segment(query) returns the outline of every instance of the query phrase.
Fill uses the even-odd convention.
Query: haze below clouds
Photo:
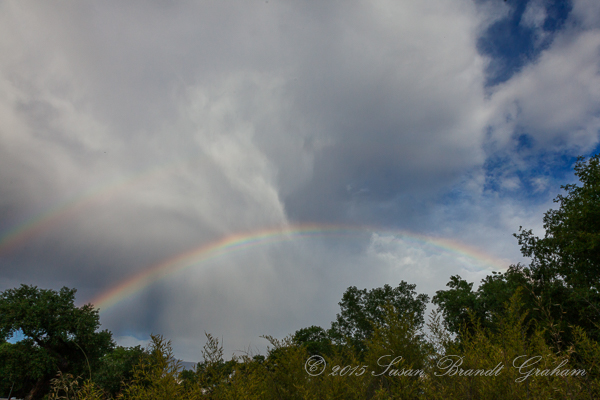
[[[374,287],[406,281],[417,284],[417,291],[433,295],[456,274],[476,283],[491,271],[523,260],[513,235],[522,225],[543,236],[542,217],[563,184],[573,182],[572,165],[577,155],[591,155],[598,150],[600,97],[600,7],[595,1],[527,2],[433,0],[404,3],[392,1],[301,3],[269,0],[243,2],[119,2],[51,3],[0,0],[0,286],[0,290],[26,283],[45,288],[76,287],[80,304],[96,299],[125,280],[176,256],[229,237],[306,224],[353,227],[344,234],[291,235],[285,239],[254,245],[204,261],[189,259],[190,265],[126,296],[117,305],[101,310],[101,322],[124,346],[146,341],[150,333],[161,333],[173,341],[177,357],[199,361],[205,331],[223,339],[227,356],[236,350],[265,351],[264,334],[282,337],[310,324],[328,327],[339,310],[337,303],[348,286]]]

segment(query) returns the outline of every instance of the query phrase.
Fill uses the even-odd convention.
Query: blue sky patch
[[[535,61],[542,51],[548,48],[551,43],[556,32],[562,29],[572,8],[571,1],[555,0],[551,1],[506,1],[510,8],[508,15],[491,25],[478,40],[477,47],[480,53],[489,57],[491,61],[486,71],[487,79],[486,86],[493,86],[507,81],[525,65]]]

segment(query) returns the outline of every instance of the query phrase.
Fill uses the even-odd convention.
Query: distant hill
[[[195,370],[197,363],[198,362],[193,362],[181,361],[180,359],[180,363],[184,370]]]

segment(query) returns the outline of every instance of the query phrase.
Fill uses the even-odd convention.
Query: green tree
[[[423,327],[424,321],[424,314],[429,298],[426,294],[417,294],[415,290],[416,285],[401,281],[399,285],[394,288],[387,284],[382,287],[369,290],[365,289],[360,290],[353,286],[349,287],[344,294],[340,303],[341,311],[337,316],[328,332],[329,337],[338,344],[350,344],[361,354],[365,349],[365,340],[370,339],[374,331],[374,325],[381,325],[384,321],[386,312],[385,307],[388,303],[392,306],[398,315],[411,315],[417,328]]]
[[[457,275],[451,277],[447,285],[451,289],[447,290],[438,290],[431,301],[440,308],[444,321],[445,327],[452,333],[458,334],[465,325],[469,322],[469,313],[479,308],[478,303],[477,293],[472,290],[473,284],[468,282]]]
[[[415,399],[422,390],[421,384],[425,373],[427,358],[433,350],[425,340],[420,330],[420,326],[416,325],[412,314],[400,314],[388,304],[384,308],[385,312],[382,324],[375,325],[372,337],[366,341],[367,349],[365,355],[365,361],[371,371],[372,379],[371,385],[376,391],[376,398]],[[405,375],[390,375],[390,370],[405,371]]]
[[[293,336],[293,341],[294,343],[305,347],[310,355],[330,355],[332,351],[332,342],[327,332],[322,328],[318,326],[312,326],[310,327],[297,330]]]
[[[461,332],[461,341],[447,341],[442,336],[441,341],[445,343],[444,349],[431,357],[429,376],[424,382],[425,392],[422,398],[435,399],[585,399],[598,398],[598,373],[596,368],[600,346],[596,343],[591,341],[577,328],[573,345],[558,351],[545,340],[544,328],[533,326],[535,321],[528,317],[529,309],[522,301],[523,289],[517,289],[509,300],[505,303],[504,310],[494,317],[495,323],[493,331],[476,322],[470,330]],[[514,368],[530,357],[539,357],[536,366],[538,373],[532,368]],[[564,373],[570,371],[577,374],[568,376],[548,373],[556,368]],[[581,363],[575,357],[581,353]],[[450,367],[456,362],[456,366]]]
[[[115,346],[109,331],[96,332],[100,325],[98,312],[90,303],[79,308],[74,305],[75,290],[64,287],[59,291],[40,289],[34,286],[23,285],[0,292],[0,340],[5,341],[19,331],[25,337],[13,345],[2,347],[0,354],[3,371],[18,382],[24,382],[21,390],[26,399],[40,399],[49,391],[51,379],[60,371],[78,376],[89,375],[91,368],[96,366],[99,359]]]
[[[548,304],[562,304],[562,310],[554,308],[553,313],[565,313],[566,325],[573,324],[580,325],[596,340],[600,339],[600,153],[586,161],[584,157],[579,157],[574,168],[581,185],[573,184],[561,186],[565,191],[566,195],[558,195],[554,201],[559,204],[559,209],[546,212],[543,220],[545,232],[543,239],[535,236],[532,231],[520,229],[520,233],[515,235],[519,242],[522,254],[532,259],[527,272],[539,296]]]
[[[120,399],[128,400],[183,399],[187,400],[196,398],[194,394],[186,393],[184,386],[179,383],[180,381],[179,375],[182,369],[180,362],[174,357],[172,349],[171,342],[165,339],[160,335],[151,335],[151,342],[148,348],[149,356],[141,359],[139,363],[134,366],[132,379],[125,386],[119,396]]]
[[[228,361],[224,361],[223,354],[224,356],[223,348],[218,339],[205,332],[207,340],[202,350],[203,361],[198,363],[196,367],[196,384],[200,387],[207,393],[215,393],[223,390],[223,387],[228,385],[230,380],[230,376],[233,372],[236,364],[237,363],[235,357]]]
[[[113,350],[100,358],[98,365],[92,373],[94,382],[108,393],[111,397],[116,398],[123,386],[133,378],[133,372],[134,366],[148,359],[149,355],[140,345],[133,347],[126,347],[118,346]]]
[[[444,326],[451,332],[457,334],[466,331],[471,331],[476,323],[480,323],[485,327],[491,329],[497,324],[496,318],[504,309],[505,305],[520,287],[525,289],[521,299],[528,308],[535,308],[528,280],[523,268],[520,264],[510,266],[505,273],[494,272],[483,279],[477,290],[473,290],[473,283],[468,282],[457,275],[451,277],[447,286],[451,289],[438,291],[431,301],[439,307],[444,319]],[[539,316],[540,312],[532,314]],[[471,317],[475,316],[475,322]]]
[[[0,396],[8,397],[10,393],[12,397],[21,398],[25,397],[29,390],[36,382],[36,377],[44,373],[45,369],[46,361],[42,352],[38,351],[30,351],[29,347],[24,343],[20,342],[14,344],[6,342],[0,344]]]

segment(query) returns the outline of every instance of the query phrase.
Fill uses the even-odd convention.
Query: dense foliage
[[[88,373],[97,366],[99,358],[112,349],[114,345],[110,331],[96,332],[100,325],[98,311],[90,304],[79,307],[74,306],[75,289],[62,288],[59,292],[41,289],[34,286],[23,285],[18,288],[6,290],[0,294],[0,339],[3,343],[0,347],[0,386],[3,392],[12,387],[13,394],[30,399],[40,399],[50,389],[50,381],[59,369],[65,373],[81,374]],[[7,339],[18,333],[23,335],[23,339],[14,344],[6,343]]]
[[[556,303],[561,304],[562,310],[558,307],[553,309],[555,317],[560,311],[569,310],[564,316],[564,329],[576,324],[587,330],[596,340],[600,340],[600,159],[600,155],[596,155],[586,162],[583,158],[579,159],[575,167],[575,173],[582,184],[580,186],[573,184],[562,186],[567,194],[558,196],[554,201],[561,206],[556,210],[549,210],[544,217],[545,236],[541,238],[534,236],[531,230],[521,230],[517,236],[523,255],[533,258],[526,272],[536,294],[540,296],[545,304]]]
[[[0,297],[0,395],[36,392],[43,382],[50,399],[64,398],[94,400],[117,398],[125,400],[166,399],[401,399],[600,399],[600,169],[599,156],[586,161],[579,159],[574,170],[582,185],[564,185],[566,194],[557,197],[558,209],[548,211],[544,218],[545,237],[539,238],[525,229],[516,234],[523,254],[532,259],[529,266],[513,265],[504,273],[494,273],[483,280],[477,289],[459,276],[452,276],[445,290],[438,291],[432,301],[438,306],[425,325],[426,295],[416,293],[415,286],[402,281],[395,289],[388,285],[370,290],[351,287],[343,294],[339,313],[328,330],[315,326],[304,328],[281,340],[265,335],[270,344],[267,354],[234,356],[226,362],[220,342],[208,333],[202,360],[193,371],[183,371],[173,355],[170,342],[158,335],[152,335],[149,349],[113,347],[109,332],[98,332],[98,313],[89,306],[73,307],[74,291],[65,288],[58,293],[25,286],[3,292]],[[12,345],[5,340],[18,330],[26,338]]]
[[[125,347],[117,346],[114,350],[103,356],[99,361],[98,366],[92,373],[93,382],[104,389],[110,397],[116,397],[121,390],[123,382],[129,382],[133,379],[134,371],[134,366],[139,365],[149,358],[149,354],[140,346],[127,348]]]
[[[387,284],[380,288],[375,288],[371,290],[364,289],[360,290],[353,286],[348,288],[344,294],[340,303],[341,311],[337,316],[328,332],[328,336],[334,341],[340,344],[349,344],[360,352],[364,351],[365,341],[371,338],[377,325],[383,322],[384,316],[384,306],[388,304],[392,305],[398,313],[410,315],[417,326],[421,327],[424,322],[424,314],[429,298],[426,294],[417,294],[415,290],[416,285],[401,281],[397,287],[393,288]]]

